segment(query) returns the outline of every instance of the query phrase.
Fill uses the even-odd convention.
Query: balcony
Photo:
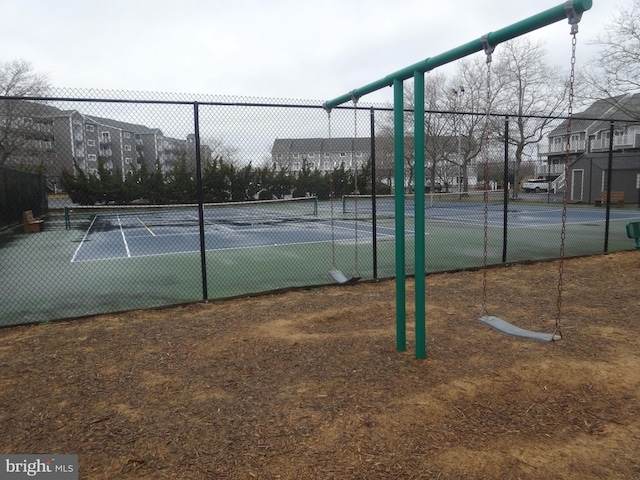
[[[631,135],[618,135],[614,136],[613,147],[614,150],[618,150],[640,148],[640,135],[633,134]],[[591,141],[591,151],[609,151],[609,138],[604,139],[595,139]]]
[[[605,152],[609,150],[609,138],[596,139],[592,138],[588,144],[583,140],[577,141],[572,141],[570,147],[570,153]],[[614,136],[613,147],[614,151],[629,149],[635,149],[640,148],[640,135],[636,134],[631,134],[627,135],[618,135]],[[554,142],[551,144],[538,144],[538,156],[563,155],[566,151],[566,144],[563,142]]]
[[[538,155],[541,156],[556,155],[560,155],[566,153],[567,146],[565,142],[554,142],[551,144],[538,144]],[[584,153],[586,150],[586,142],[583,140],[578,140],[570,142],[570,153]]]

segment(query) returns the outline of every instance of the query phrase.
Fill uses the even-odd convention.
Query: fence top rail
[[[0,101],[28,101],[61,102],[107,103],[177,105],[221,106],[238,107],[279,108],[326,109],[325,104],[270,103],[266,102],[212,102],[189,100],[161,100],[139,99],[97,98],[42,96],[38,97],[34,96],[0,96]],[[543,119],[568,120],[568,116],[556,115],[520,115],[513,113],[495,112],[488,114],[492,117],[509,118]],[[574,113],[573,118],[577,120],[592,121],[606,121],[618,123],[638,123],[639,119],[594,117],[584,116],[580,113]],[[334,109],[347,110],[368,110],[393,112],[393,106],[367,105],[339,105]],[[486,112],[442,110],[425,110],[425,113],[447,115],[474,116],[486,116]],[[409,108],[404,108],[404,113],[413,113],[415,109]]]
[[[481,51],[489,53],[499,44],[567,18],[572,25],[577,24],[583,12],[589,10],[592,6],[592,0],[569,0],[564,3],[521,21],[472,41],[437,56],[425,59],[389,75],[383,78],[324,103],[324,108],[329,110],[337,106],[350,101],[356,101],[362,96],[393,85],[394,81],[404,81],[414,76],[415,72],[426,72]]]

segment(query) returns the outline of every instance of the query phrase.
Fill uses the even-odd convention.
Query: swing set
[[[394,185],[396,261],[396,350],[406,352],[406,296],[404,172],[404,81],[413,78],[414,82],[414,112],[425,112],[424,73],[483,50],[487,57],[487,126],[490,115],[489,108],[491,97],[491,55],[497,45],[565,19],[571,24],[572,48],[565,163],[564,168],[567,176],[569,159],[573,101],[573,92],[578,25],[584,12],[592,8],[592,0],[568,0],[562,4],[458,47],[435,57],[431,57],[386,76],[379,80],[324,103],[330,121],[330,109],[351,101],[354,105],[354,117],[358,98],[386,87],[393,86],[394,150]],[[506,335],[543,342],[551,342],[562,339],[560,326],[563,286],[563,276],[567,199],[566,188],[563,197],[561,240],[555,323],[554,333],[541,333],[523,329],[495,316],[488,315],[487,306],[488,171],[488,153],[485,147],[484,169],[484,230],[482,307],[478,320]],[[425,195],[416,195],[414,204],[415,214],[415,356],[419,359],[426,359],[425,293],[426,289],[425,254]],[[425,170],[425,115],[414,115],[414,164],[416,173]],[[415,175],[415,192],[425,192],[425,175]],[[336,264],[334,246],[333,269],[339,273]],[[484,142],[488,144],[488,131],[486,127]],[[333,228],[333,213],[332,209],[332,232]],[[349,279],[342,274],[340,278]]]

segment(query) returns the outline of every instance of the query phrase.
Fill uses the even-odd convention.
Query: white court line
[[[124,231],[122,225],[120,218],[120,216],[118,213],[117,217],[119,226],[125,248],[127,254],[127,258],[131,258],[131,254],[128,245]]]
[[[97,216],[94,216],[94,217],[90,225],[78,246],[71,260],[71,263],[75,262],[76,257],[80,249],[83,245],[95,221]]]

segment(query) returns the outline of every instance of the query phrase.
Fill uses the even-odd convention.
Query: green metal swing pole
[[[425,259],[425,173],[425,94],[424,90],[425,76],[423,72],[415,71],[414,76],[414,162],[416,170],[414,170],[414,203],[415,213],[414,218],[415,232],[415,358],[420,359],[426,359],[426,282]]]
[[[580,21],[581,15],[592,7],[592,0],[568,0],[562,4],[439,55],[416,63],[376,81],[322,104],[327,110],[389,86],[394,86],[394,172],[396,232],[396,343],[398,351],[406,351],[406,314],[404,216],[404,126],[403,81],[412,77],[423,85],[424,79],[423,74],[434,69],[478,52],[486,51],[502,43],[565,19],[574,26]],[[415,256],[416,260],[416,358],[426,358],[424,306],[425,302],[424,273],[424,194],[416,196],[415,208],[416,230]],[[416,123],[414,123],[415,137],[415,172],[424,172],[424,124],[419,125],[420,119],[424,122],[424,115],[415,115]],[[423,88],[415,87],[414,112],[424,112]],[[424,191],[424,178],[423,174],[416,176],[416,193]],[[422,96],[416,93],[422,91]]]
[[[406,274],[405,257],[405,214],[404,191],[404,106],[403,99],[404,89],[402,80],[397,79],[393,81],[394,95],[394,107],[393,111],[394,121],[394,139],[400,139],[400,141],[394,141],[394,187],[395,219],[396,271],[396,347],[398,351],[406,351],[406,293],[405,278]]]

